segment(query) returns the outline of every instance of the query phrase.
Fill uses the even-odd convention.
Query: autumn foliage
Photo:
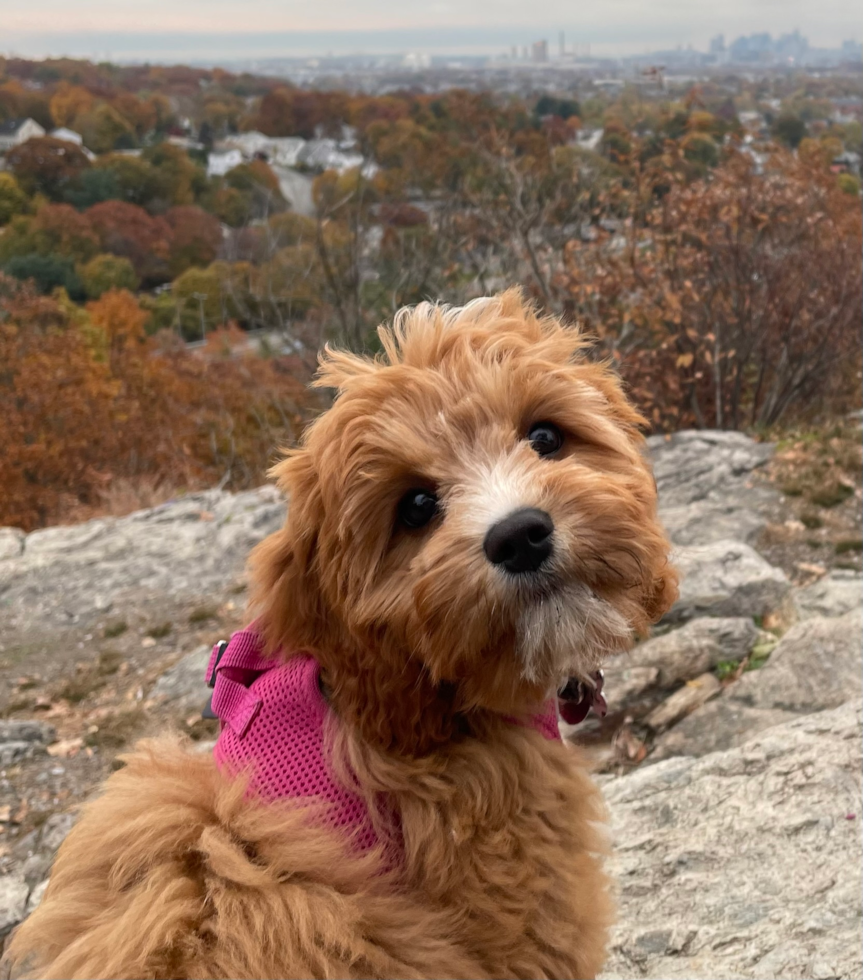
[[[145,315],[130,292],[111,290],[82,311],[55,299],[40,296],[16,281],[0,276],[0,470],[4,479],[0,500],[0,523],[29,529],[53,522],[80,505],[96,505],[113,480],[124,478],[158,480],[178,489],[224,483],[236,488],[258,484],[277,446],[297,435],[304,395],[295,362],[236,353],[237,338],[228,332],[213,334],[205,352],[193,354],[168,342],[164,347],[144,334]]]
[[[620,93],[572,92],[526,96],[454,89],[370,94],[300,89],[277,79],[173,66],[108,66],[59,59],[41,64],[0,57],[0,121],[30,115],[44,126],[67,125],[83,135],[85,148],[49,137],[32,139],[6,153],[0,188],[0,522],[32,527],[93,509],[117,481],[147,481],[178,489],[218,484],[234,489],[262,481],[273,448],[296,432],[304,405],[302,387],[324,342],[374,351],[377,326],[401,306],[432,298],[457,305],[518,283],[538,305],[597,337],[597,356],[611,358],[656,431],[694,426],[757,430],[846,412],[860,405],[862,292],[860,178],[836,169],[843,150],[863,151],[860,122],[837,122],[831,101],[837,79],[779,79],[781,112],[753,145],[738,110],[775,103],[761,83],[736,79],[737,95],[712,82],[648,99],[628,85]],[[250,153],[224,174],[205,166],[206,152],[247,129],[274,137],[333,138],[345,154],[337,170],[321,143],[292,170],[276,152],[270,161]],[[253,356],[248,336],[254,330],[260,350],[291,350],[291,356]]]
[[[642,227],[630,223],[623,238],[613,243],[607,238],[587,247],[571,242],[558,285],[566,291],[568,310],[604,342],[639,402],[659,428],[703,427],[736,428],[773,426],[778,420],[852,408],[859,403],[861,360],[861,308],[863,304],[861,215],[828,172],[779,152],[759,175],[746,155],[734,154],[705,181],[677,184],[648,215]]]

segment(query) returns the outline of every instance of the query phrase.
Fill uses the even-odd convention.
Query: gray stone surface
[[[216,490],[192,494],[156,508],[118,518],[96,519],[79,525],[36,530],[25,537],[22,553],[0,562],[0,614],[12,628],[25,629],[87,620],[110,607],[116,599],[130,594],[203,595],[228,585],[242,571],[250,549],[284,522],[285,502],[273,487],[265,487],[235,495]]]
[[[738,541],[721,540],[705,545],[678,548],[675,552],[675,560],[681,574],[680,597],[668,615],[667,621],[687,620],[700,616],[729,617],[748,617],[761,616],[780,610],[786,605],[790,591],[790,584],[783,571],[771,565],[749,546]]]
[[[0,561],[11,558],[17,557],[23,552],[25,537],[24,533],[20,529],[9,527],[0,527]]]
[[[183,657],[157,680],[149,696],[151,699],[170,704],[178,711],[199,710],[203,708],[211,692],[206,683],[206,670],[212,648],[208,646],[201,646]]]
[[[627,667],[652,667],[658,670],[657,684],[668,688],[678,682],[690,680],[713,668],[721,661],[739,661],[746,657],[759,639],[761,633],[751,618],[741,617],[697,618],[674,630],[645,642],[634,648],[627,660]]]
[[[658,686],[660,672],[658,668],[647,666],[631,666],[622,658],[617,658],[612,665],[604,668],[605,680],[603,691],[611,711],[620,710],[639,701],[649,692]]]
[[[833,570],[830,574],[810,585],[795,591],[794,602],[801,619],[817,616],[839,616],[854,609],[859,609],[863,604],[863,576],[856,572],[848,570]]]
[[[658,739],[649,761],[680,754],[696,756],[738,745],[753,733],[788,720],[794,716],[833,708],[854,697],[861,698],[861,645],[863,641],[863,615],[859,609],[840,617],[810,619],[796,625],[787,632],[762,668],[747,673],[723,691],[721,696],[681,721],[677,726]]]
[[[725,750],[738,745],[759,731],[793,720],[797,717],[795,713],[778,708],[756,708],[729,697],[720,696],[703,706],[697,711],[682,720],[674,727],[657,738],[645,764],[649,764],[677,756],[699,757],[715,751]]]
[[[698,758],[678,758],[603,781],[614,829],[615,851],[610,867],[619,887],[619,923],[613,935],[611,956],[602,977],[611,978],[751,978],[761,980],[808,978],[855,980],[863,974],[861,947],[861,720],[858,700],[836,709],[813,714],[770,729],[735,749]]]
[[[0,721],[0,742],[9,741],[21,741],[48,745],[56,739],[56,729],[50,724],[34,720],[28,719],[26,720],[18,720]]]
[[[734,539],[752,543],[767,522],[766,516],[779,498],[776,492],[752,480],[752,472],[767,462],[773,454],[773,445],[757,443],[741,433],[687,430],[668,436],[654,436],[648,439],[660,499],[660,514],[674,543],[682,545],[706,544],[725,539]]]
[[[763,668],[746,674],[728,690],[729,696],[742,703],[756,707],[768,707],[804,713],[835,707],[852,697],[859,697],[861,693],[861,640],[863,636],[863,613],[857,609],[838,618],[814,618],[795,625],[784,636]]]
[[[721,683],[713,673],[707,673],[690,681],[667,698],[646,716],[645,722],[650,728],[659,731],[667,728],[689,715],[719,693],[721,688]]]
[[[2,938],[24,918],[26,911],[30,888],[21,873],[14,873],[0,876],[0,938]]]
[[[45,747],[56,739],[56,730],[49,724],[31,720],[0,721],[0,766],[6,767],[45,751]]]

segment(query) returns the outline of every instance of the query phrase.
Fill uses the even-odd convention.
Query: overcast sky
[[[712,35],[724,32],[728,39],[760,30],[778,34],[799,28],[813,45],[835,47],[844,39],[863,40],[863,3],[857,0],[601,0],[583,4],[573,0],[324,0],[314,3],[290,0],[17,0],[0,0],[0,52],[31,57],[62,55],[169,60],[360,52],[373,53],[413,50],[434,53],[493,53],[546,36],[556,51],[558,30],[565,30],[568,45],[590,43],[592,54],[629,54],[689,44],[703,50]]]

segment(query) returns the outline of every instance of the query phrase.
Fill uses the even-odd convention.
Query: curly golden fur
[[[291,501],[286,526],[255,549],[252,610],[271,650],[311,650],[320,662],[332,713],[326,744],[336,772],[368,799],[373,815],[383,797],[399,820],[398,855],[380,849],[364,855],[309,817],[315,801],[266,803],[218,772],[212,760],[167,740],[142,744],[84,813],[58,854],[44,901],[15,937],[11,954],[39,977],[594,977],[601,967],[612,911],[603,865],[602,803],[578,752],[520,723],[570,675],[587,680],[604,658],[659,618],[677,596],[667,539],[657,521],[655,485],[644,457],[639,418],[608,369],[584,358],[585,341],[553,319],[538,317],[515,290],[456,309],[422,304],[379,331],[386,355],[374,360],[327,351],[318,383],[338,389],[336,401],[273,472]],[[483,542],[491,524],[522,507],[542,508],[553,520],[553,555],[539,571],[509,576],[484,557]],[[415,487],[436,495],[438,512],[425,528],[399,524],[399,500]],[[553,457],[538,456],[526,437],[531,425],[544,421],[556,424],[564,441]]]

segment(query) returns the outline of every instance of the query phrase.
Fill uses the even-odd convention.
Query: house
[[[738,112],[738,120],[746,133],[758,137],[765,137],[769,132],[766,120],[761,112],[752,110],[746,110]]]
[[[166,141],[170,144],[187,151],[192,150],[200,150],[204,149],[203,144],[187,136],[169,135]]]
[[[576,135],[574,142],[580,148],[596,152],[598,150],[604,135],[604,129],[600,128],[598,129],[580,129]]]
[[[83,145],[83,138],[80,134],[66,127],[61,127],[51,131],[49,135],[53,138],[64,141],[73,143],[80,146]]]
[[[306,141],[299,137],[269,137],[257,131],[249,131],[243,133],[231,135],[220,141],[214,148],[218,151],[238,150],[247,161],[261,155],[271,163],[288,167],[296,166],[299,154],[306,145]]]
[[[23,143],[32,138],[45,136],[46,131],[40,124],[31,118],[19,118],[0,122],[0,152],[5,152]]]
[[[207,174],[209,177],[216,176],[224,176],[231,170],[243,163],[243,156],[241,151],[235,148],[221,152],[213,152],[208,154],[207,163]]]
[[[858,176],[861,174],[861,156],[855,152],[849,151],[845,151],[833,159],[831,167],[831,171],[836,174],[843,173],[848,173]]]

